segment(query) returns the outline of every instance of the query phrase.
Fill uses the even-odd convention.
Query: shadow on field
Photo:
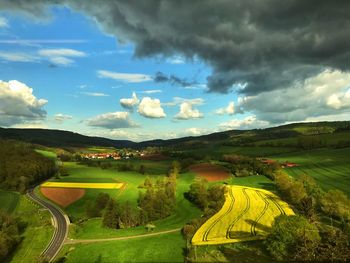
[[[255,221],[255,220],[248,219],[244,220],[249,224],[253,226],[256,226],[254,227],[258,230],[260,230],[264,232],[271,232],[271,227],[267,226]]]
[[[275,190],[275,185],[272,183],[259,183],[259,186],[264,189],[267,190],[271,191]]]

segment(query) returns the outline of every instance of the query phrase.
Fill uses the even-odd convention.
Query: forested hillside
[[[0,188],[8,190],[13,190],[23,192],[31,186],[54,175],[56,168],[55,161],[45,157],[35,151],[32,145],[25,143],[12,140],[0,140]]]

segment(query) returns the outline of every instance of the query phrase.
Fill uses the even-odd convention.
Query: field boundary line
[[[182,230],[180,229],[182,228],[177,228],[175,229],[161,231],[153,233],[146,234],[142,234],[130,236],[120,237],[105,238],[97,239],[66,239],[65,243],[63,244],[67,245],[72,244],[76,244],[83,243],[81,244],[100,242],[116,241],[121,240],[126,240],[139,238],[148,237],[166,234],[170,233],[174,233]]]

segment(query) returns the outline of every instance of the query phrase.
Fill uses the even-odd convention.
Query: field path
[[[181,228],[176,228],[178,229],[174,229],[163,231],[153,233],[136,235],[131,236],[119,237],[110,238],[96,239],[66,239],[65,244],[75,244],[86,243],[105,242],[110,241],[125,240],[138,238],[154,236],[160,235],[177,232],[181,230]]]

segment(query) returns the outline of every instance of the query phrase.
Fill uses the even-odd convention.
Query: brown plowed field
[[[230,174],[228,170],[221,166],[205,163],[201,163],[203,164],[196,164],[191,166],[189,170],[203,177],[208,181],[220,181],[229,178]]]
[[[46,197],[62,207],[66,207],[71,204],[83,197],[85,194],[85,189],[83,189],[61,188],[41,187],[41,193]]]

